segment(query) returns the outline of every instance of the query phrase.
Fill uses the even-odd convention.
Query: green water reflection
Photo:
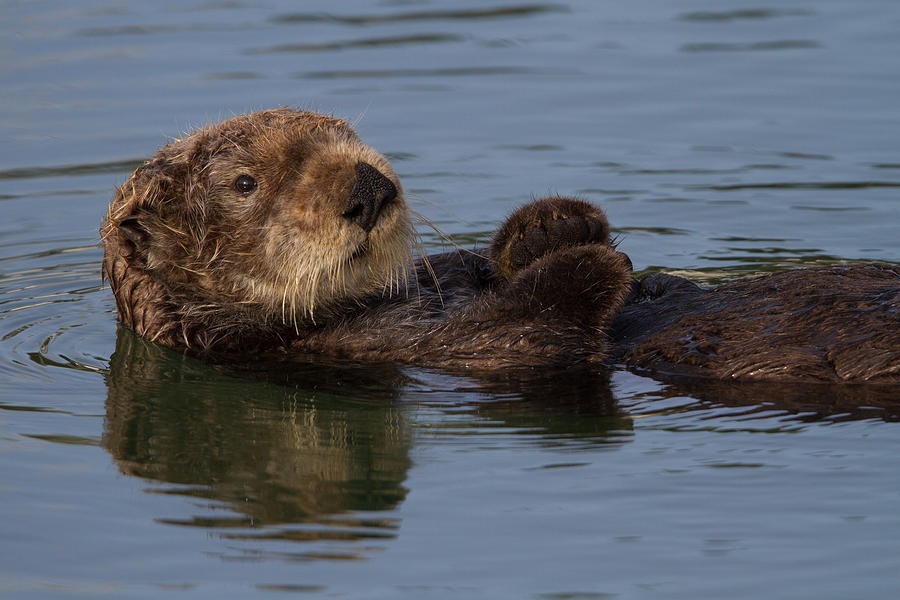
[[[235,540],[276,540],[296,542],[366,542],[365,550],[377,541],[395,537],[400,523],[391,513],[404,501],[414,435],[411,412],[436,407],[441,435],[460,439],[492,432],[515,433],[540,446],[583,444],[616,446],[632,439],[632,420],[617,408],[606,372],[575,371],[485,373],[466,377],[415,370],[413,377],[393,365],[340,363],[310,356],[306,362],[251,361],[213,364],[181,355],[140,338],[120,326],[106,381],[108,390],[102,446],[112,455],[120,472],[164,484],[150,491],[198,498],[213,503],[199,506],[196,514],[155,518],[161,523],[214,529],[220,537]],[[358,558],[363,549],[342,549],[337,555],[317,550],[290,553],[292,559]],[[240,557],[257,556],[258,550],[244,549]]]
[[[234,513],[220,511],[167,522],[206,527],[252,529],[287,523],[312,523],[350,511],[384,511],[398,506],[408,492],[402,485],[409,467],[410,430],[402,407],[393,402],[389,373],[384,374],[385,385],[381,389],[361,387],[368,399],[357,401],[312,387],[288,387],[230,376],[201,363],[139,339],[127,330],[120,329],[107,380],[106,420],[102,442],[123,473],[176,485],[163,488],[162,492],[210,499],[224,504]],[[262,537],[337,539],[393,536],[393,523],[361,521],[347,524],[352,530],[264,531]]]

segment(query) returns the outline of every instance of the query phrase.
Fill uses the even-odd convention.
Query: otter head
[[[280,109],[240,116],[193,132],[166,145],[141,167],[117,191],[101,230],[104,247],[103,273],[113,288],[121,320],[140,334],[171,344],[210,346],[236,326],[248,329],[299,323],[400,284],[410,257],[412,230],[400,183],[386,158],[362,143],[345,121],[308,112]]]

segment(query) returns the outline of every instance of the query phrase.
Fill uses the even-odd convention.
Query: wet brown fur
[[[660,374],[710,377],[720,379],[843,382],[900,383],[900,266],[876,263],[798,269],[726,283],[706,289],[682,278],[658,273],[636,283],[632,296],[614,321],[610,334],[615,343],[612,352],[616,360]]]
[[[191,351],[235,353],[318,353],[354,359],[397,361],[442,367],[562,366],[612,360],[660,373],[730,379],[900,383],[900,270],[883,264],[801,269],[703,289],[683,279],[660,274],[633,283],[629,258],[611,247],[605,214],[594,205],[570,198],[548,198],[525,205],[507,219],[485,251],[454,251],[413,261],[409,248],[415,243],[401,186],[386,159],[362,143],[344,121],[301,111],[281,109],[237,117],[196,131],[165,146],[120,187],[101,229],[104,246],[103,274],[111,284],[122,323],[152,340]],[[356,164],[369,163],[396,186],[397,196],[383,208],[370,232],[346,217],[346,202],[357,181]],[[236,192],[235,181],[241,174],[252,174],[259,187],[246,197]]]
[[[631,278],[629,260],[609,246],[608,228],[602,210],[577,200],[552,198],[526,206],[511,218],[517,224],[496,240],[492,256],[460,250],[415,261],[411,259],[412,230],[399,182],[385,159],[362,143],[343,121],[300,111],[281,109],[241,116],[196,131],[165,146],[120,187],[100,231],[105,245],[103,271],[113,290],[122,323],[154,341],[191,350],[223,352],[313,352],[358,359],[393,360],[440,366],[566,365],[605,357],[606,342],[603,330],[628,294]],[[343,216],[346,201],[357,180],[354,167],[361,161],[371,165],[395,184],[398,196],[383,209],[370,233]],[[235,179],[248,173],[256,179],[259,188],[245,198],[236,192]],[[542,243],[532,238],[549,227]]]

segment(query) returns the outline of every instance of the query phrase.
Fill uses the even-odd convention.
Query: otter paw
[[[598,326],[609,322],[624,302],[632,288],[632,265],[628,256],[606,245],[594,244],[564,249],[540,259],[519,273],[510,286],[509,295],[520,303],[522,315],[533,315],[545,320],[589,326]]]
[[[540,258],[561,249],[591,244],[609,244],[609,226],[603,210],[585,201],[562,197],[556,197],[539,200],[525,205],[517,210],[508,218],[495,235],[491,248],[491,257],[498,269],[508,280],[518,272]]]

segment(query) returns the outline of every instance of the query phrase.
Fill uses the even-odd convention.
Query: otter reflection
[[[540,445],[568,444],[579,441],[587,444],[615,446],[632,440],[634,424],[630,416],[619,407],[610,385],[610,371],[592,366],[584,365],[565,369],[486,370],[479,373],[468,373],[467,380],[472,387],[455,387],[456,392],[473,391],[478,397],[468,404],[477,416],[505,428],[512,428],[517,433],[538,436]]]
[[[107,380],[108,393],[103,443],[123,473],[172,485],[155,491],[206,499],[202,514],[163,522],[217,529],[228,539],[272,539],[286,541],[369,541],[395,537],[399,525],[396,519],[373,517],[372,512],[395,510],[405,498],[412,440],[409,413],[419,405],[397,401],[399,396],[450,399],[449,411],[469,410],[474,428],[489,429],[495,424],[532,436],[537,444],[619,444],[631,439],[632,420],[618,409],[609,388],[608,375],[591,369],[486,371],[479,374],[424,371],[400,372],[393,364],[330,363],[328,358],[309,356],[305,362],[249,361],[238,363],[199,361],[139,337],[130,330],[120,326]],[[319,557],[357,558],[342,545],[341,554],[292,553],[288,558],[302,560]],[[352,515],[356,512],[369,513],[365,518]]]
[[[327,517],[353,511],[383,511],[396,508],[407,495],[403,485],[409,466],[410,430],[402,409],[394,402],[396,373],[379,366],[377,386],[371,372],[360,367],[359,377],[369,384],[366,389],[371,401],[352,401],[332,393],[337,383],[319,392],[312,385],[291,387],[233,377],[147,341],[120,326],[107,380],[108,392],[103,443],[123,473],[177,485],[166,492],[221,501],[242,517],[220,510],[204,510],[204,515],[176,523],[211,527],[254,528],[292,523],[322,523],[333,527],[305,531],[258,532],[262,537],[284,539],[353,539],[393,537],[396,524],[388,520],[334,520]],[[297,369],[299,380],[316,377],[316,367]],[[254,537],[252,531],[228,533],[228,537]],[[335,530],[335,524],[353,529]]]
[[[713,380],[679,379],[668,378],[663,390],[664,397],[688,396],[699,401],[691,408],[702,409],[720,407],[738,408],[746,407],[745,415],[766,414],[775,411],[784,412],[790,420],[809,422],[823,421],[827,422],[878,419],[891,422],[900,421],[900,392],[896,385],[857,384],[858,385],[760,382],[726,382]]]
[[[618,405],[606,374],[593,368],[470,372],[463,378],[451,372],[401,371],[389,364],[251,362],[216,366],[190,358],[143,339],[122,326],[110,364],[104,444],[123,473],[169,484],[153,490],[205,499],[195,516],[161,521],[217,529],[223,537],[260,540],[365,542],[356,548],[370,548],[372,541],[397,536],[398,520],[370,514],[395,510],[405,499],[412,441],[410,414],[418,405],[397,401],[401,395],[426,402],[432,397],[458,417],[466,408],[471,419],[463,429],[503,427],[505,437],[525,435],[529,443],[540,445],[586,444],[614,448],[638,435],[632,417]],[[899,420],[900,406],[894,387],[751,384],[697,381],[667,384],[664,396],[686,395],[698,400],[696,407],[748,406],[748,412],[782,410],[801,420],[878,418]],[[315,558],[311,553],[295,553],[290,559]],[[340,557],[358,557],[355,549]]]

